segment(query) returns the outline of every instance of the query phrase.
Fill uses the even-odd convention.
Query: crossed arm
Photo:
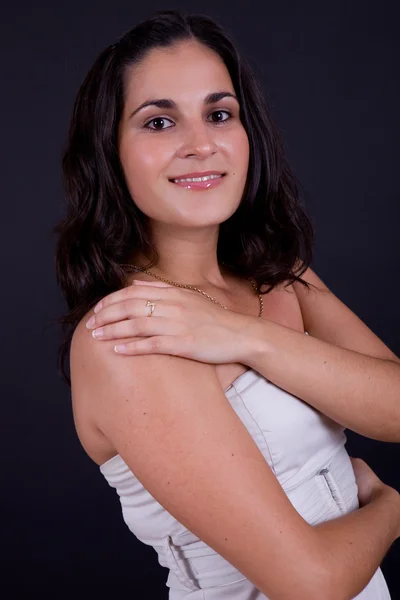
[[[301,277],[318,288],[310,287],[308,291],[303,285],[295,282],[293,287],[297,296],[308,336],[274,322],[256,318],[249,328],[248,359],[246,363],[273,383],[306,402],[346,428],[373,439],[390,442],[400,442],[400,359],[342,302],[338,299],[309,267]]]

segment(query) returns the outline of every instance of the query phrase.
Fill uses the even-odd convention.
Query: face
[[[152,50],[140,63],[130,68],[126,76],[125,106],[119,127],[119,155],[129,190],[136,205],[155,223],[186,228],[217,225],[229,218],[239,206],[246,181],[249,158],[249,146],[246,132],[239,118],[239,105],[229,73],[220,57],[210,49],[196,42],[191,41],[178,44],[172,47]],[[192,173],[202,173],[212,171],[225,174],[222,178],[209,181],[200,189],[187,183],[180,185],[171,180]],[[168,98],[162,107],[151,105],[139,109],[143,102]],[[224,92],[235,96],[224,95],[217,97],[216,92]]]

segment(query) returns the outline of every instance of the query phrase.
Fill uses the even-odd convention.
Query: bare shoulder
[[[111,379],[124,379],[124,383],[133,380],[137,383],[139,378],[142,384],[154,377],[154,370],[165,368],[163,376],[168,379],[168,373],[172,363],[179,364],[178,370],[184,365],[189,365],[193,375],[210,375],[215,374],[215,365],[191,360],[176,356],[151,354],[146,355],[126,356],[114,352],[114,346],[119,343],[134,341],[143,338],[137,337],[128,337],[99,342],[92,337],[91,330],[86,329],[86,322],[94,313],[91,309],[79,322],[72,336],[70,354],[72,390],[81,392],[87,388],[88,394],[93,385],[97,387],[99,381],[107,382]]]
[[[178,385],[177,381],[171,376],[173,364],[178,372],[183,373],[182,368],[191,373],[193,385],[197,383],[196,378],[205,376],[209,378],[216,378],[215,365],[200,362],[170,355],[147,355],[125,356],[114,352],[114,346],[119,343],[134,341],[143,338],[131,337],[100,342],[92,337],[91,331],[86,328],[86,321],[95,313],[91,310],[81,319],[74,332],[71,343],[70,358],[72,395],[75,407],[82,411],[82,406],[96,407],[99,422],[102,421],[101,412],[108,414],[113,395],[112,390],[116,386],[115,392],[120,388],[126,390],[130,397],[134,397],[135,390],[145,390],[147,385],[151,386],[154,381],[162,378],[165,387]],[[100,391],[105,390],[110,391],[110,397]]]
[[[172,362],[181,365],[177,369],[180,374],[184,373],[181,362],[190,366],[190,383],[195,387],[202,378],[218,381],[215,365],[204,363],[167,355],[157,355],[125,356],[117,354],[113,349],[116,344],[142,338],[132,337],[100,342],[94,339],[85,324],[94,313],[90,309],[79,322],[72,337],[70,353],[71,391],[74,420],[76,431],[81,444],[88,456],[99,465],[118,453],[113,436],[108,433],[111,416],[118,407],[118,399],[129,397],[132,400],[139,397],[140,393],[146,395],[151,393],[151,381],[161,379],[166,388],[179,385],[171,367]],[[120,413],[118,418],[125,418]],[[164,391],[160,389],[161,397]]]
[[[305,328],[312,336],[328,343],[373,357],[400,362],[399,358],[390,349],[368,326],[360,317],[337,296],[309,266],[301,277],[308,283],[311,284],[309,289],[299,282],[293,283],[299,303]]]

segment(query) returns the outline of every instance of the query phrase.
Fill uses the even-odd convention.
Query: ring
[[[148,300],[146,304],[146,307],[150,307],[150,311],[148,315],[146,316],[151,317],[154,311],[155,307],[155,303],[149,300]]]

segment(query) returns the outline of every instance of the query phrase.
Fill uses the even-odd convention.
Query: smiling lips
[[[171,182],[182,187],[189,189],[207,189],[215,187],[220,184],[223,177],[224,177],[225,173],[220,173],[213,171],[215,172],[195,173],[190,173],[183,177],[178,178],[170,179]]]

